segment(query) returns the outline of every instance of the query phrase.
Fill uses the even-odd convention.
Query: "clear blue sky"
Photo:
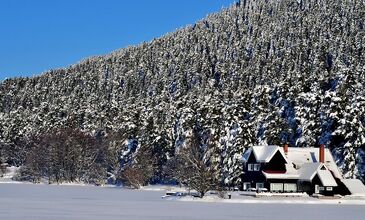
[[[105,54],[114,50],[128,46],[138,44],[144,41],[149,41],[166,33],[195,22],[203,18],[209,13],[218,11],[223,7],[229,7],[235,0],[0,0],[0,79],[38,74],[47,70],[67,66],[77,62],[86,57],[94,55]]]

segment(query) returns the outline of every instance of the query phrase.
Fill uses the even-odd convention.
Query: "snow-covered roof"
[[[242,157],[242,161],[246,162],[246,160],[247,162],[252,151],[252,148],[250,148],[246,150]]]
[[[360,180],[356,179],[343,179],[341,180],[350,192],[352,196],[365,196],[365,187],[363,183]]]
[[[267,178],[265,179],[294,179],[298,180],[299,179],[299,175],[297,174],[281,173],[268,173],[263,171],[263,173],[262,171],[263,175]]]
[[[266,163],[270,162],[270,161],[275,154],[279,151],[282,154],[284,159],[286,160],[284,153],[281,149],[280,147],[273,145],[270,145],[266,146],[254,146],[246,151],[243,156],[242,159],[243,161],[247,161],[252,152],[253,152],[257,162]]]
[[[265,171],[262,172],[264,176],[268,179],[299,179],[300,177],[297,171],[297,170],[294,169],[292,165],[288,164],[285,164],[286,168],[286,172],[284,173],[272,173]]]
[[[288,161],[295,164],[297,166],[296,167],[300,168],[305,164],[311,163],[310,164],[319,162],[319,148],[300,148],[290,147],[288,150],[287,157]],[[343,178],[341,173],[338,168],[333,158],[330,150],[326,148],[325,151],[325,159],[324,163],[328,169],[332,172],[335,177],[341,179]]]
[[[306,181],[312,181],[312,180],[317,172],[323,165],[323,164],[322,164],[318,162],[314,163],[306,163],[302,165],[298,171],[299,175],[301,180]]]
[[[334,178],[334,177],[342,179],[342,175],[337,166],[335,162],[329,149],[325,149],[325,159],[324,163],[319,163],[319,148],[288,148],[287,154],[285,154],[283,148],[278,146],[272,145],[266,146],[254,146],[247,150],[244,154],[242,158],[243,161],[248,161],[249,158],[252,152],[255,157],[257,162],[264,163],[268,163],[278,151],[286,161],[286,173],[279,173],[264,171],[262,172],[267,179],[299,179],[305,181],[311,181],[317,173],[324,186],[338,186]]]
[[[299,177],[299,179],[303,181],[307,181],[311,182],[317,173],[319,178],[323,185],[324,186],[333,186],[331,187],[337,186],[337,184],[331,172],[325,165],[325,164],[318,162],[314,162],[316,163],[308,163],[302,164],[302,165],[298,171]]]
[[[318,176],[322,183],[322,185],[328,187],[326,186],[333,187],[337,186],[337,184],[333,176],[329,170],[318,170]]]

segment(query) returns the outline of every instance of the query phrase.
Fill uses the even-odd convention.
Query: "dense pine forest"
[[[174,182],[194,184],[194,181],[208,180],[227,186],[235,186],[240,184],[242,169],[240,158],[247,147],[258,144],[271,144],[282,145],[287,142],[292,147],[313,147],[323,144],[330,149],[345,177],[365,179],[365,0],[241,0],[233,5],[194,24],[147,43],[119,50],[107,55],[88,58],[67,68],[52,70],[35,77],[7,79],[0,83],[0,162],[22,167],[18,179],[37,181],[45,178],[50,182],[81,181],[99,184],[127,182],[135,186],[151,183]]]

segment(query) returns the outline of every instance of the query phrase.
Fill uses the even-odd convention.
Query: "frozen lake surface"
[[[355,220],[365,219],[365,206],[361,205],[348,205],[338,204],[334,205],[314,204],[244,204],[193,202],[186,202],[160,199],[164,191],[136,191],[118,188],[99,187],[87,186],[68,186],[46,185],[20,184],[0,184],[0,219],[15,219],[19,220],[30,219],[86,219],[90,220],[97,219],[118,219],[135,220],[146,219],[150,220],[179,219],[186,220],[207,219],[211,220],[250,219],[295,220],[304,219],[319,219],[344,220],[348,219]]]

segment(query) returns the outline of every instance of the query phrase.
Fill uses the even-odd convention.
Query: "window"
[[[260,164],[254,164],[254,171],[259,171],[261,166]]]
[[[321,190],[319,185],[315,185],[315,193],[320,193],[320,190]],[[322,188],[323,188],[323,187]],[[323,190],[323,189],[322,189]]]
[[[329,191],[333,191],[333,187],[326,187],[326,190]]]
[[[253,171],[253,167],[255,167],[253,165],[255,164],[248,164],[248,171]]]
[[[283,183],[271,183],[270,186],[270,191],[273,192],[283,192]]]
[[[264,188],[264,183],[256,183],[256,189],[260,189]]]
[[[297,192],[297,184],[293,183],[284,183],[284,191],[287,192]]]

